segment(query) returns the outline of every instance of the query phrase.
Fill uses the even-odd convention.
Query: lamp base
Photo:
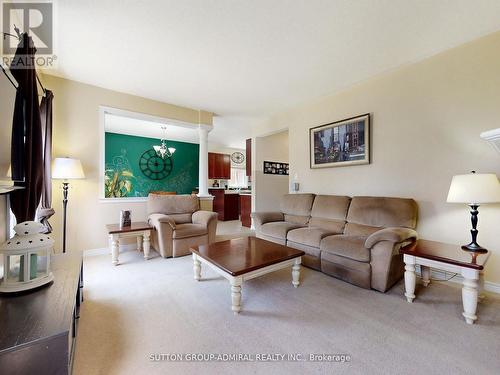
[[[475,242],[472,242],[467,245],[465,245],[461,246],[462,249],[466,251],[468,251],[480,253],[485,253],[489,251]]]

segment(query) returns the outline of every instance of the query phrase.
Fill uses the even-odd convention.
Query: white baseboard
[[[110,248],[106,247],[107,248],[101,248],[85,250],[83,253],[84,256],[95,256],[102,255],[111,254],[111,252]],[[130,243],[132,244],[128,244],[120,245],[119,249],[120,253],[128,251],[137,251],[137,245],[134,243]]]
[[[463,284],[463,277],[458,274],[450,279],[449,278],[454,274],[444,271],[431,269],[431,278],[436,279],[443,282],[447,282],[446,281],[458,284]],[[496,283],[488,281],[484,281],[484,290],[490,292],[500,294],[500,283]]]
[[[442,282],[452,282],[458,284],[462,284],[463,280],[462,275],[457,275],[450,279],[449,278],[454,274],[444,271],[436,270],[432,269],[431,272],[431,278],[438,280]],[[110,255],[110,248],[100,248],[87,250],[83,251],[84,256]],[[484,290],[490,292],[500,294],[500,283],[496,283],[488,281],[484,281]],[[134,242],[130,244],[120,245],[120,252],[133,251],[137,251],[137,246]],[[417,269],[417,273],[420,277],[420,275]]]

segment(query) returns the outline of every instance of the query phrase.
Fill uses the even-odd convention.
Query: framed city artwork
[[[310,167],[314,168],[335,167],[357,165],[370,163],[370,114],[362,115],[334,122],[316,127],[310,129]]]

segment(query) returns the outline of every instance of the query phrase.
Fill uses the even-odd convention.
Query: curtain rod
[[[5,32],[1,32],[4,36],[3,35],[4,40],[6,36],[14,37],[20,41],[21,39],[21,35],[19,30],[14,24],[14,28],[17,34],[17,35],[12,34]],[[38,74],[35,68],[35,73],[37,81],[41,88],[45,96],[46,90],[41,81]],[[13,86],[17,89],[18,88],[7,73],[2,64],[1,68],[3,72],[9,80]]]
[[[1,69],[4,74],[16,90],[18,89],[18,87],[7,73],[2,64],[0,64]]]

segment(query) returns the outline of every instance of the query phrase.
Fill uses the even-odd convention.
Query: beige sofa
[[[162,257],[176,257],[190,254],[190,247],[197,245],[210,243],[214,242],[216,233],[217,221],[217,214],[213,212],[199,210],[199,201],[197,196],[193,195],[167,195],[149,194],[147,203],[148,217],[148,221],[155,228],[152,232],[152,247],[159,252]]]
[[[402,258],[398,251],[401,246],[416,240],[417,205],[413,199],[377,197],[354,197],[327,195],[301,194],[289,194],[283,197],[280,212],[269,212],[253,213],[257,237],[265,239],[302,250],[307,254],[301,259],[304,265],[359,286],[385,292],[404,275],[404,266]]]

